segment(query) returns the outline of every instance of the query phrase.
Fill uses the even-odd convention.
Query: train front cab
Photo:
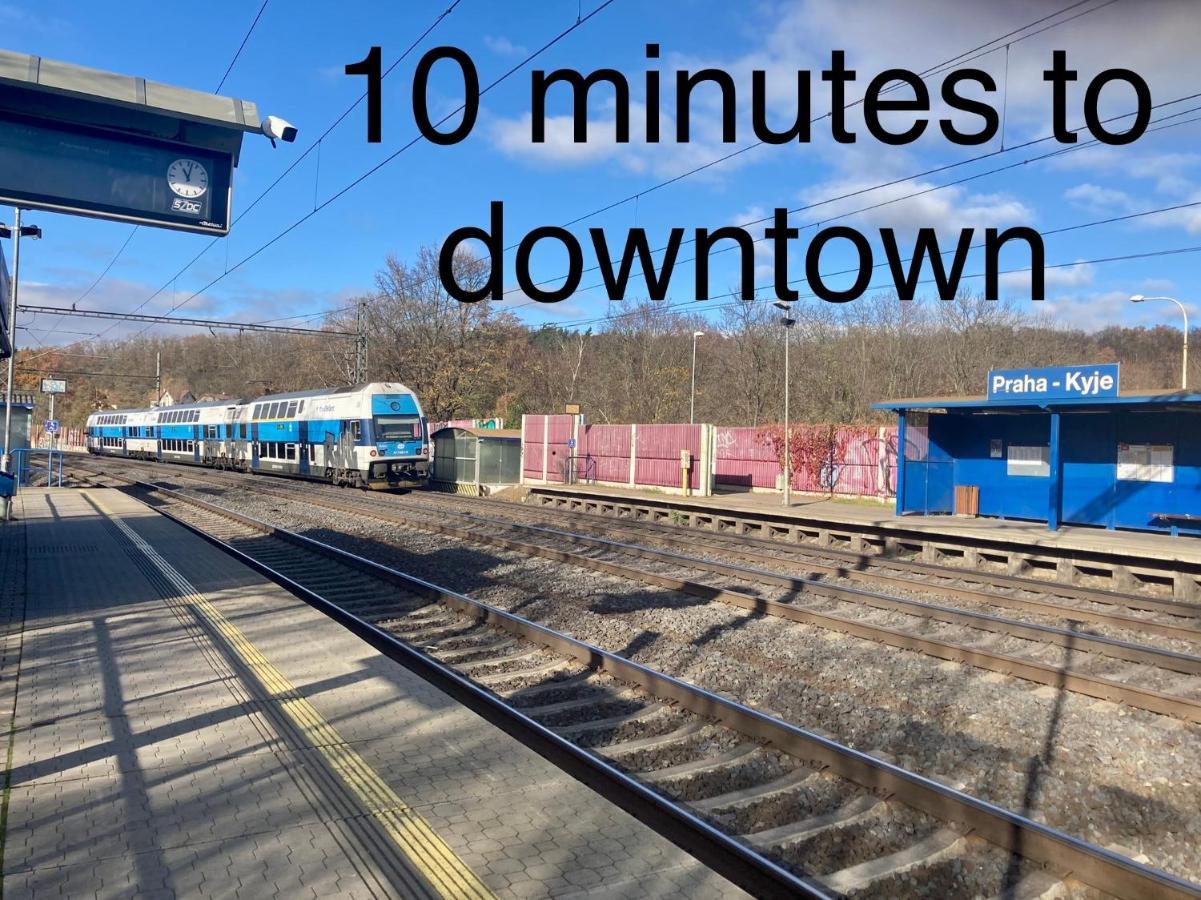
[[[412,393],[379,393],[372,395],[367,474],[368,488],[379,489],[424,486],[428,480],[430,450],[427,424]]]

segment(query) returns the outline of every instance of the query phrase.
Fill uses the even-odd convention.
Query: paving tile
[[[302,740],[259,685],[246,679],[229,647],[201,627],[178,597],[168,603],[82,494],[63,489],[23,494],[29,592],[14,745],[14,776],[4,874],[6,897],[383,897],[409,894],[385,851],[389,840],[333,771],[322,749]],[[596,896],[742,896],[732,886],[630,817],[402,667],[388,660],[312,609],[173,524],[113,491],[91,492],[170,561],[298,690],[354,750],[501,897],[583,897],[615,885],[620,891]],[[0,616],[19,608],[11,588],[0,591]],[[0,653],[16,660],[11,638]],[[73,554],[52,552],[67,545],[85,549]]]

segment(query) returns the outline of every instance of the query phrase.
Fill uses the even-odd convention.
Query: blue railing
[[[37,448],[22,448],[12,451],[12,471],[15,476],[15,484],[17,488],[33,486],[49,486],[58,487],[62,485],[63,451]]]

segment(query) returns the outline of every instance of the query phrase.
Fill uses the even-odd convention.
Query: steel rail
[[[892,646],[1021,678],[1046,686],[1065,687],[1070,691],[1201,724],[1201,701],[1123,683],[1109,678],[1072,672],[1063,668],[860,621],[831,613],[818,612],[791,604],[651,572],[603,560],[489,534],[481,534],[436,521],[421,520],[420,525],[409,518],[408,522],[421,529],[577,566],[800,623],[837,631]],[[968,613],[973,627],[1014,634],[1021,632],[1034,639],[1076,649],[1103,646],[1112,654],[1126,652],[1138,662],[1170,660],[1175,668],[1197,673],[1199,658],[1076,632]],[[821,590],[863,600],[870,598],[881,605],[903,601],[855,589],[815,583]],[[361,507],[338,507],[310,499],[317,506],[385,518]],[[652,558],[658,551],[625,544],[627,552]]]
[[[811,515],[802,518],[768,510],[760,511],[717,508],[689,501],[599,494],[581,494],[565,488],[540,485],[529,488],[531,495],[569,504],[622,506],[691,513],[715,520],[723,519],[779,529],[794,529],[840,531],[872,537],[885,547],[894,542],[910,542],[922,544],[942,544],[968,550],[1043,555],[1068,562],[1143,568],[1171,581],[1178,573],[1186,573],[1191,577],[1201,576],[1201,563],[1143,558],[1136,553],[1072,547],[1069,555],[1060,549],[1029,541],[1010,542],[983,536],[928,531],[899,524],[857,523]],[[1044,583],[1062,584],[1045,578]]]
[[[1201,604],[1147,597],[1136,594],[1077,586],[1051,580],[988,572],[854,551],[842,548],[779,541],[755,536],[703,531],[665,523],[605,516],[551,507],[546,508],[579,521],[591,521],[615,530],[637,531],[648,528],[659,540],[679,546],[693,547],[698,544],[766,560],[781,561],[782,557],[749,549],[755,547],[803,557],[804,564],[821,571],[864,582],[877,581],[904,587],[918,582],[898,576],[865,571],[864,567],[905,572],[942,579],[971,582],[1007,590],[1022,591],[1196,619],[1201,622]],[[1166,636],[1201,638],[1201,623],[1196,631],[1116,614],[1079,609],[1097,623],[1154,630]],[[955,596],[973,593],[983,597],[996,597],[977,590],[920,581],[921,590]],[[1006,597],[1005,602],[1034,609],[1077,610],[1046,601]],[[814,557],[829,557],[848,560],[849,566],[837,566],[815,561]],[[686,537],[675,535],[693,531]]]
[[[938,619],[945,613],[953,616],[942,621],[954,621],[959,613],[971,617],[991,618],[1000,622],[1014,622],[1007,619],[938,606],[920,601],[892,597],[802,576],[793,576],[764,569],[717,562],[688,554],[673,554],[598,537],[563,531],[545,526],[494,519],[471,512],[458,511],[460,517],[522,530],[552,534],[563,539],[580,539],[576,542],[597,541],[598,545],[608,544],[628,552],[643,548],[656,554],[655,558],[687,560],[689,566],[738,577],[749,576],[759,581],[795,588],[813,587],[833,592],[844,591],[863,598],[884,598],[901,605],[888,607],[904,611],[902,607],[938,610],[930,616]],[[1088,621],[1134,630],[1148,631],[1182,640],[1201,641],[1201,629],[1150,622],[1134,617],[1080,610],[1043,601],[1016,598],[946,585],[934,585],[898,577],[867,576],[863,578],[852,578],[856,573],[843,567],[817,564],[805,560],[794,562],[817,571],[868,583],[881,582],[904,589],[972,600],[994,606],[1012,606],[1043,614],[1079,621]],[[713,550],[776,562],[793,562],[785,559],[700,542]],[[651,538],[675,546],[695,547],[699,542],[655,535]],[[1196,661],[1180,671],[1201,672],[1201,658],[1175,654]],[[1128,642],[1097,636],[1098,642],[1120,645]],[[1035,630],[1048,630],[1048,626],[1028,625]],[[1135,661],[1154,661],[1125,656],[1118,657]],[[1152,649],[1153,653],[1174,653]]]
[[[594,754],[572,743],[430,655],[406,643],[199,526],[163,508],[150,505],[158,512],[260,573],[351,631],[385,656],[402,665],[510,735],[745,890],[759,897],[834,900],[834,896],[815,880],[792,873]],[[493,607],[371,561],[230,510],[153,484],[134,480],[132,485],[240,523],[256,531],[330,558],[493,625],[501,624],[506,631],[549,646],[553,639],[572,640],[552,631],[517,627],[523,621]],[[578,642],[588,653],[575,648],[570,655],[584,663],[604,651]]]
[[[539,545],[481,533],[440,522],[375,511],[361,506],[308,497],[304,502],[335,511],[364,515],[507,550],[566,563],[802,624],[810,625],[949,661],[965,664],[1053,687],[1063,687],[1075,693],[1201,724],[1201,701],[1014,656],[976,648],[751,595]],[[764,574],[814,591],[875,606],[1052,644],[1069,649],[1082,649],[1129,661],[1160,666],[1191,674],[1201,673],[1201,658],[1075,631],[1031,624],[980,613],[965,612],[848,587],[769,573]],[[668,562],[694,559],[663,551],[539,528],[573,542]],[[696,560],[713,571],[748,571],[741,567]],[[258,486],[257,492],[289,499],[289,492]],[[487,524],[512,525],[498,520],[479,519]],[[910,606],[921,607],[921,613],[912,612]]]
[[[1201,886],[1095,845],[802,728],[485,603],[348,552],[214,504],[136,479],[133,485],[226,518],[320,554],[434,599],[461,613],[558,652],[586,666],[635,685],[656,698],[672,701],[685,708],[879,793],[883,793],[943,821],[955,823],[979,837],[1107,893],[1126,898],[1201,898]],[[169,517],[286,587],[384,652],[441,686],[483,715],[493,715],[533,738],[548,750],[601,774],[607,784],[620,785],[624,796],[655,805],[656,812],[674,822],[694,820],[694,832],[726,850],[748,852],[742,845],[567,742],[440,663],[351,614],[178,516]],[[805,880],[797,890],[813,890],[812,896],[824,896],[822,889]]]

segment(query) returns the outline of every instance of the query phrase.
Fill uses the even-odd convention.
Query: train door
[[[223,461],[225,468],[236,464],[236,452],[237,410],[237,406],[228,406],[225,411],[223,427],[219,430],[219,456]]]
[[[298,454],[298,470],[299,474],[306,477],[310,475],[310,448],[308,432],[308,421],[301,420],[296,423],[298,432],[298,444],[297,448]]]

